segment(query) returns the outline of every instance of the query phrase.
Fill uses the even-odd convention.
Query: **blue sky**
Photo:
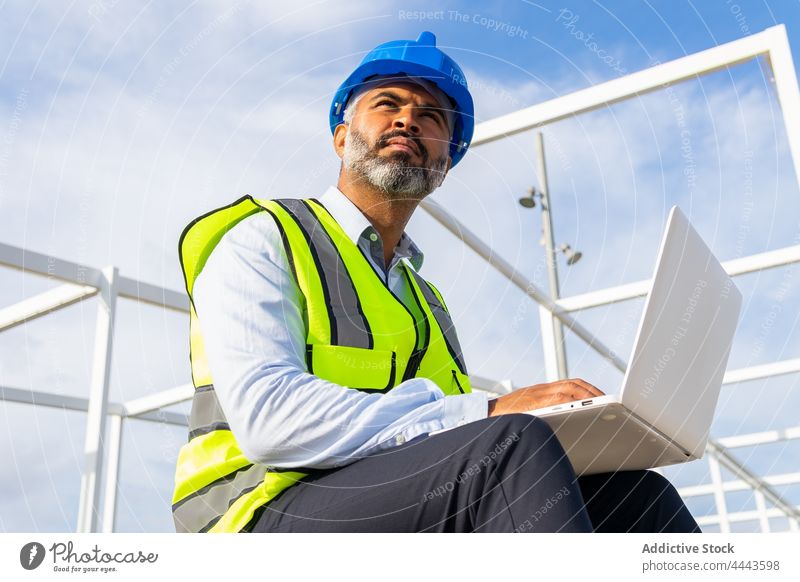
[[[317,195],[336,180],[337,165],[326,120],[331,94],[367,51],[379,43],[429,30],[465,70],[474,95],[478,122],[757,32],[779,23],[786,25],[796,65],[800,60],[800,3],[795,1],[631,2],[296,2],[285,8],[257,2],[129,3],[98,1],[55,5],[12,1],[0,6],[0,217],[1,241],[93,266],[117,265],[123,274],[174,289],[182,288],[175,247],[181,230],[192,218],[247,193],[260,197]],[[649,277],[668,207],[679,203],[722,260],[800,243],[798,188],[775,95],[762,65],[754,61],[674,87],[544,128],[557,243],[567,242],[585,254],[571,269],[560,263],[563,294],[574,294]],[[427,255],[422,273],[440,287],[454,313],[471,372],[525,386],[542,380],[541,341],[536,307],[421,211],[407,229]],[[0,439],[0,459],[15,470],[3,472],[0,531],[70,531],[75,525],[83,441],[83,415],[2,404],[6,428]],[[538,211],[523,210],[516,202],[537,179],[532,131],[471,150],[433,197],[544,289]],[[74,395],[87,394],[96,303],[89,301],[0,335],[0,384]],[[112,400],[127,400],[189,381],[184,317],[122,302],[115,338]],[[172,466],[184,432],[133,420],[125,428],[118,526],[122,531],[169,531]],[[800,357],[797,317],[800,294],[794,268],[739,277],[746,304],[731,358],[731,368]],[[724,388],[712,434],[719,437],[797,425],[797,375]],[[579,319],[622,355],[630,349],[642,303],[636,301],[579,314]],[[611,392],[622,377],[579,342],[569,338],[571,372]],[[761,472],[796,471],[800,452],[790,444],[742,451],[740,459]],[[0,302],[7,306],[53,285],[48,280],[4,270]],[[704,478],[704,463],[672,472],[678,484],[694,484]],[[681,129],[691,130],[693,180],[689,183],[681,150]],[[693,508],[702,515],[710,508],[706,499]],[[677,125],[676,105],[681,107],[685,126]],[[787,492],[798,502],[798,487]]]

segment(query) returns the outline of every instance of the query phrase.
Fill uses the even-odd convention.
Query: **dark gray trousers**
[[[558,441],[546,423],[530,415],[514,414],[484,419],[432,436],[421,436],[402,445],[362,459],[344,467],[315,472],[283,492],[258,512],[248,529],[254,532],[421,532],[700,532],[698,525],[671,484],[655,472],[643,471],[609,473],[577,478]]]

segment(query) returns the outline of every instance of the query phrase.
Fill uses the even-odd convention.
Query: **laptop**
[[[625,470],[647,469],[699,459],[703,456],[741,308],[741,293],[679,208],[671,209],[659,252],[651,289],[647,297],[621,391],[617,394],[570,402],[527,412],[545,420],[554,431],[578,475]]]

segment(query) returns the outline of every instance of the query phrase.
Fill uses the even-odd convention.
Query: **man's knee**
[[[657,472],[647,470],[635,471],[630,472],[636,488],[641,494],[645,493],[652,498],[661,498],[674,499],[679,498],[679,494],[670,481]]]
[[[650,531],[688,533],[701,531],[677,490],[670,481],[661,475],[652,471],[640,471],[640,484],[636,492],[644,501],[645,507],[643,516],[649,515],[649,518],[645,518],[645,524]]]
[[[683,506],[683,500],[671,482],[660,474],[650,470],[636,470],[589,476],[588,480],[596,480],[593,489],[597,487],[609,491],[625,492],[626,497],[639,499],[647,507],[670,506]]]
[[[637,495],[652,495],[653,497],[667,493],[677,492],[669,481],[661,475],[653,471],[647,470],[634,470],[609,473],[604,473],[583,477],[581,481],[591,485],[593,489],[609,489],[615,491],[636,492]]]
[[[677,491],[671,483],[661,475],[653,471],[639,470],[597,474],[581,477],[578,481],[596,532],[685,532],[700,531]]]
[[[579,484],[583,495],[589,505],[596,505],[604,507],[608,510],[617,511],[634,503],[642,507],[655,507],[665,503],[677,503],[681,498],[670,482],[659,474],[652,471],[641,470],[602,473],[579,477]]]

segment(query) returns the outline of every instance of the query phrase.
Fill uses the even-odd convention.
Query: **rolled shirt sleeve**
[[[414,378],[401,383],[385,394],[366,393],[333,383],[308,373],[305,361],[306,326],[304,298],[291,273],[280,234],[272,216],[263,211],[243,220],[222,237],[194,284],[193,298],[218,399],[241,449],[250,461],[282,468],[331,468],[345,465],[364,456],[395,446],[423,434],[456,426],[487,417],[487,394],[481,393],[448,396],[430,379]]]

